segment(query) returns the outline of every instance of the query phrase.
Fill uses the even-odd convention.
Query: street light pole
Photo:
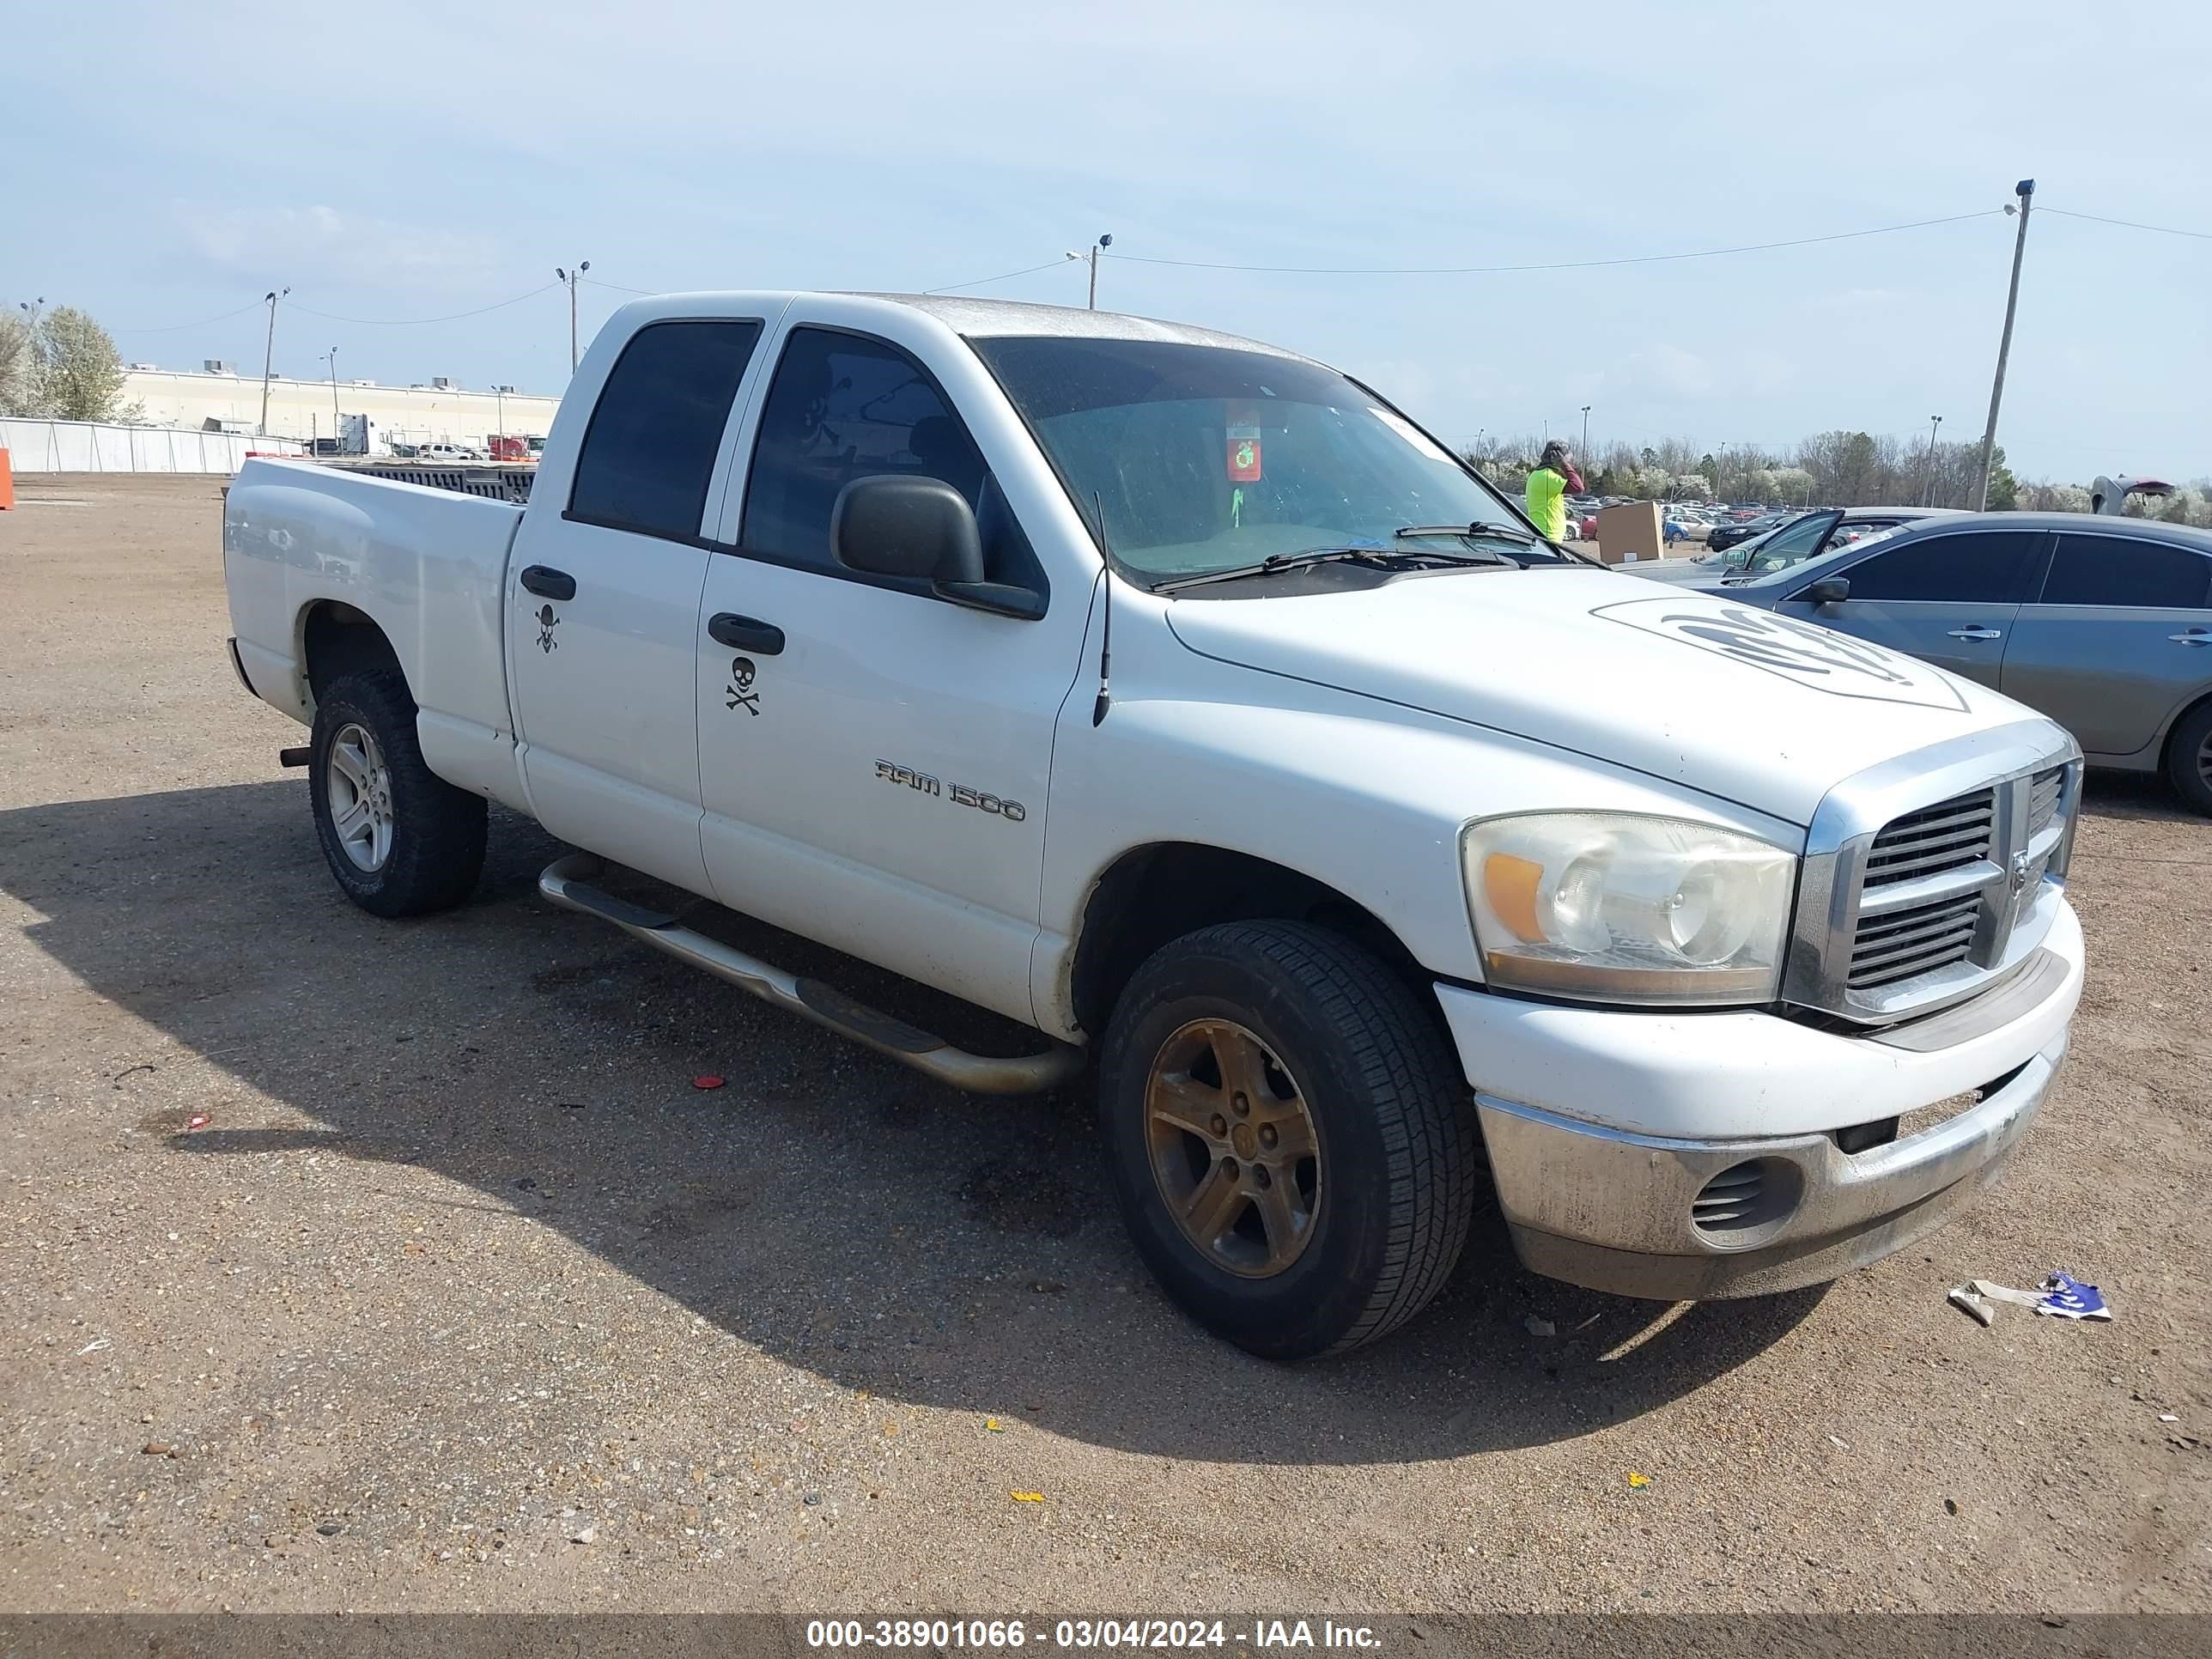
[[[1584,405],[1580,408],[1583,417],[1582,447],[1580,459],[1586,465],[1589,461],[1589,420],[1592,405]]]
[[[1928,465],[1928,472],[1924,505],[1932,507],[1935,504],[1934,498],[1936,484],[1936,459],[1937,438],[1937,430],[1943,417],[1939,414],[1931,416],[1931,430]]]
[[[264,352],[264,372],[259,434],[265,436],[268,433],[268,413],[270,392],[271,367],[273,361],[273,334],[278,301],[284,295],[289,295],[289,286],[264,295],[264,301],[270,308]]]
[[[582,273],[590,270],[590,261],[583,261],[571,271],[556,267],[556,278],[567,285],[570,297],[572,377],[580,360],[577,316],[577,284]]]
[[[2031,179],[2020,180],[2015,186],[2019,222],[2005,315],[1982,450],[1977,511],[1986,511],[1993,460],[1996,432],[2014,322],[2025,241],[2035,180]]]
[[[1113,240],[1112,234],[1105,234],[1099,236],[1088,252],[1089,274],[1089,287],[1087,308],[1096,310],[1098,264],[1101,250],[1111,246]]]
[[[337,434],[337,429],[342,419],[339,410],[339,400],[338,386],[336,367],[337,347],[333,345],[330,349],[328,358],[330,365],[334,418],[334,434]]]

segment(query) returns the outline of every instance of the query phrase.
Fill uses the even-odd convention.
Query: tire
[[[1467,1085],[1438,1024],[1410,988],[1364,950],[1326,930],[1298,922],[1254,921],[1213,926],[1168,944],[1143,964],[1116,1003],[1102,1048],[1099,1100],[1106,1158],[1134,1246],[1169,1296],[1206,1329],[1261,1357],[1286,1362],[1352,1348],[1382,1337],[1416,1315],[1445,1283],[1464,1245],[1477,1202],[1482,1162]],[[1230,1119],[1238,1097],[1265,1088],[1239,1121]],[[1312,1159],[1288,1161],[1310,1134]]]
[[[2200,814],[2212,817],[2212,701],[2207,701],[2185,714],[2176,724],[2169,739],[2166,768],[2170,782],[2186,805]]]
[[[481,872],[486,845],[487,807],[484,799],[450,785],[430,772],[422,757],[416,726],[416,706],[397,672],[381,670],[344,676],[329,686],[319,700],[310,746],[310,799],[318,838],[337,883],[354,902],[376,915],[396,918],[438,911],[459,904],[473,890]],[[367,817],[349,811],[342,818],[333,793],[339,800],[368,807]]]

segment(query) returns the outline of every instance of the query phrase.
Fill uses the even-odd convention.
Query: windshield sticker
[[[1956,684],[1933,665],[1832,630],[1749,607],[1719,601],[1709,609],[1691,608],[1676,597],[1629,601],[1598,608],[1592,615],[1719,655],[1834,695],[1961,711],[1967,706]]]
[[[1229,480],[1237,483],[1258,483],[1262,476],[1261,465],[1261,432],[1257,426],[1230,427],[1227,431],[1227,465]]]
[[[1410,422],[1394,412],[1379,407],[1370,406],[1370,412],[1428,459],[1450,465],[1452,459],[1440,447]]]

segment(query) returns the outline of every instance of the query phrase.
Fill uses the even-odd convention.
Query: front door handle
[[[1957,639],[1978,642],[1993,641],[2002,637],[2002,630],[1976,626],[1949,630],[1949,636]]]
[[[2171,641],[2194,646],[2212,645],[2212,631],[2201,629],[2192,629],[2187,631],[2169,635]]]
[[[727,647],[763,655],[779,655],[785,648],[785,635],[780,628],[751,617],[729,613],[718,613],[709,620],[708,630],[713,639]]]
[[[539,565],[524,568],[520,577],[521,586],[532,593],[546,599],[562,601],[573,599],[576,591],[575,580],[567,573]]]

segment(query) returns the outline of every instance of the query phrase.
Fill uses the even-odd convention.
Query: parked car
[[[1449,1279],[1488,1193],[1532,1269],[1595,1288],[1670,1299],[1765,1293],[1832,1279],[1910,1244],[1980,1194],[2023,1139],[2062,1062],[2083,977],[2082,932],[2063,895],[2079,755],[2063,729],[1996,695],[1899,658],[1869,693],[1835,674],[1836,635],[1776,627],[1746,644],[1747,605],[1656,589],[1544,544],[1516,507],[1418,425],[1334,370],[1277,349],[1146,319],[959,298],[775,293],[693,294],[629,303],[601,331],[563,398],[526,507],[418,483],[249,459],[223,507],[234,663],[249,691],[308,726],[306,805],[339,890],[383,917],[456,906],[477,886],[493,799],[577,848],[540,875],[544,897],[946,1083],[1012,1094],[1095,1079],[1109,1181],[1138,1255],[1194,1320],[1258,1353],[1289,1359],[1365,1343],[1409,1320]],[[603,860],[748,914],[1031,1028],[1032,1053],[975,1053],[696,929]],[[2038,809],[1988,820],[1999,864],[1923,830],[2033,790]],[[1922,932],[1917,907],[1938,898],[1962,924]],[[823,1109],[824,1179],[846,1126]]]
[[[1775,528],[1697,559],[1638,565],[1637,574],[1710,592],[1722,591],[1735,582],[1778,572],[1819,555],[1922,519],[1952,515],[1954,509],[1863,507],[1847,509],[1821,509],[1790,516]]]
[[[2021,701],[2069,728],[2093,765],[2164,773],[2195,810],[2212,815],[2212,533],[2160,522],[2076,514],[1931,514],[1880,537],[1723,590],[1725,599],[1826,626],[1913,655]]]
[[[446,464],[460,464],[483,461],[486,458],[484,452],[471,447],[443,441],[427,443],[416,447],[415,459],[430,462]]]

